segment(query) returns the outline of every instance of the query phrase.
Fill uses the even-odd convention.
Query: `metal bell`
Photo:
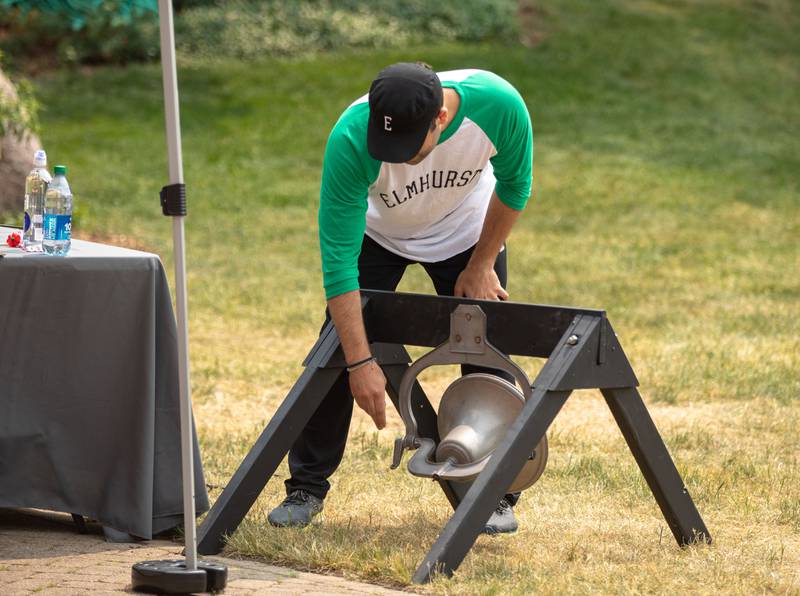
[[[524,396],[515,385],[498,376],[481,373],[473,373],[458,378],[445,391],[440,402],[437,421],[440,441],[436,450],[436,461],[464,465],[479,461],[490,455],[497,447],[508,429],[525,404]],[[536,448],[508,490],[512,492],[519,492],[533,485],[543,472],[546,464],[548,452],[545,436]],[[475,478],[476,476],[462,478],[465,482]]]
[[[495,450],[532,394],[531,384],[525,372],[515,363],[491,344],[486,337],[486,315],[478,305],[459,304],[451,314],[450,338],[411,364],[403,376],[398,393],[398,406],[406,428],[405,436],[396,439],[391,468],[395,469],[400,465],[404,451],[416,451],[407,464],[409,472],[416,476],[456,482],[468,482],[474,480],[486,466]],[[459,378],[448,387],[441,399],[437,417],[439,445],[430,437],[420,437],[411,401],[412,390],[419,374],[431,365],[467,364],[505,371],[513,376],[519,387],[497,376],[481,373],[470,374]],[[537,446],[507,491],[517,492],[529,487],[540,477],[546,465],[548,452],[546,435]]]

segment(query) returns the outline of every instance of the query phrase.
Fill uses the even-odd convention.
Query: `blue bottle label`
[[[71,239],[71,215],[61,214],[56,215],[52,214],[45,214],[43,223],[45,240],[67,241]]]
[[[24,232],[25,232],[30,229],[31,223],[31,219],[29,213],[26,211],[24,214]]]

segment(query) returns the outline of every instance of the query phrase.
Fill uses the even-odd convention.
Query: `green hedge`
[[[349,47],[396,47],[414,41],[516,39],[516,0],[440,0],[433,2],[418,0],[262,0],[231,0],[225,1],[183,0],[176,3],[176,44],[182,55],[203,58],[229,57],[252,59],[267,55],[294,56]],[[60,63],[120,63],[158,59],[159,47],[157,13],[147,9],[152,0],[40,0],[36,1],[0,0],[0,45],[17,61],[26,61],[32,56],[50,56]]]
[[[213,6],[184,11],[176,22],[178,48],[188,54],[211,58],[219,56],[254,58],[265,55],[298,55],[347,47],[395,47],[414,41],[439,40],[482,40],[492,38],[505,38],[516,35],[515,11],[517,2],[510,0],[440,0],[433,2],[418,0],[337,0],[308,0],[293,2],[270,0],[259,2],[233,0]]]
[[[129,22],[137,15],[147,12],[158,14],[158,0],[119,0],[112,2],[105,0],[0,0],[0,7],[14,9],[24,14],[32,12],[38,12],[56,14],[61,18],[69,20],[73,29],[77,30],[83,27],[87,21],[92,15],[100,10],[107,10],[110,5],[118,21]]]
[[[143,8],[132,0],[103,0],[93,9],[78,3],[45,3],[40,7],[10,5],[0,6],[0,28],[4,32],[1,45],[15,64],[35,60],[48,60],[57,64],[84,63],[123,63],[156,59],[159,54],[158,13]]]

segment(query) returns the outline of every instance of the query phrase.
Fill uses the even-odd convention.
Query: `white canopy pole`
[[[197,569],[193,448],[189,367],[187,301],[185,271],[184,216],[172,216],[175,270],[178,341],[182,468],[186,569],[192,571]],[[183,184],[183,174],[180,125],[172,5],[171,0],[159,0],[160,34],[166,128],[170,184]]]

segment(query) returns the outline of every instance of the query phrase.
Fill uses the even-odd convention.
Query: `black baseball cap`
[[[370,115],[367,131],[367,148],[370,155],[380,161],[392,163],[403,163],[414,157],[421,147],[430,128],[431,123],[443,104],[443,96],[441,83],[436,73],[423,65],[412,63],[398,63],[387,67],[381,71],[372,83],[369,94]]]

